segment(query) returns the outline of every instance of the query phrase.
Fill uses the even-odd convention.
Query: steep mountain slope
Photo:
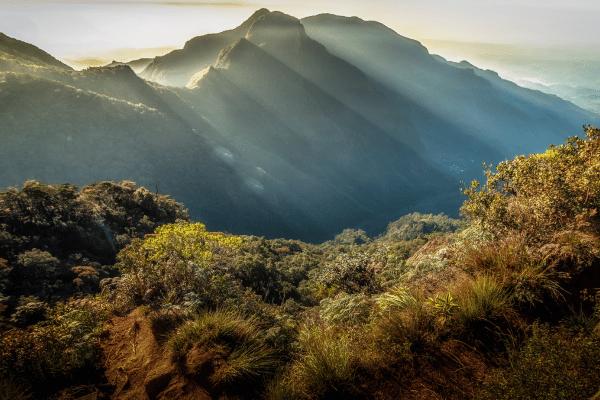
[[[61,66],[43,51],[22,45],[23,53],[13,46],[0,64],[0,112],[6,144],[1,151],[0,187],[20,184],[28,178],[54,183],[66,181],[80,185],[99,180],[131,180],[171,194],[190,208],[190,215],[215,230],[321,241],[348,227],[367,229],[370,235],[381,231],[389,221],[409,211],[445,212],[456,217],[462,199],[457,178],[466,182],[481,175],[481,161],[494,162],[561,141],[573,126],[596,122],[576,106],[563,107],[559,99],[512,86],[492,73],[450,64],[432,56],[417,42],[402,37],[382,25],[353,18],[318,16],[301,21],[282,13],[261,9],[236,29],[192,39],[182,49],[154,59],[141,74],[154,82],[142,80],[127,64],[76,71]]]
[[[595,122],[599,119],[592,113],[572,107],[568,102],[555,102],[517,93],[500,90],[488,80],[476,75],[472,69],[462,69],[440,63],[437,59],[429,55],[426,49],[417,42],[403,37],[378,22],[367,22],[355,17],[349,18],[325,14],[301,19],[309,36],[324,44],[330,52],[344,59],[445,120],[459,126],[465,131],[498,148],[509,158],[514,154],[525,154],[543,150],[548,143],[561,143],[566,132],[579,133],[581,125]]]
[[[250,18],[238,27],[234,29],[215,34],[210,34],[194,38],[186,42],[183,49],[173,51],[161,57],[156,57],[153,61],[140,75],[144,78],[164,85],[175,86],[185,86],[193,75],[199,71],[209,66],[213,65],[222,49],[231,45],[241,38],[245,37],[252,24],[262,15],[269,12],[267,9],[260,9],[253,14]]]
[[[134,104],[66,86],[58,82],[19,73],[0,73],[0,111],[3,145],[0,149],[0,187],[16,186],[29,179],[38,179],[49,183],[64,182],[81,185],[104,180],[131,180],[174,196],[188,207],[195,218],[205,222],[216,229],[245,232],[255,232],[271,236],[297,233],[289,229],[276,210],[253,192],[233,167],[223,160],[207,139],[192,130],[179,120],[160,111],[141,104]]]
[[[430,167],[410,148],[392,137],[248,40],[240,39],[236,44],[224,50],[215,65],[197,76],[190,89],[179,89],[180,95],[211,122],[221,132],[227,132],[232,142],[267,173],[279,181],[286,182],[297,204],[315,217],[339,229],[350,220],[358,221],[372,218],[379,212],[413,204],[419,199],[456,188],[457,184]]]
[[[66,70],[72,70],[72,68],[61,62],[42,50],[30,44],[7,36],[0,32],[0,61],[2,64],[9,63],[31,64],[39,66],[44,66],[53,67]]]

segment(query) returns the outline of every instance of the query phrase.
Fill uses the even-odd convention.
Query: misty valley
[[[454,63],[431,53],[421,44],[377,22],[325,13],[301,19],[262,8],[235,29],[197,37],[165,55],[76,70],[35,46],[0,33],[0,399],[438,399],[597,398],[600,394],[600,135],[600,118],[592,101],[574,104],[557,96],[570,97],[575,87],[554,87],[556,95],[520,86],[465,61]]]

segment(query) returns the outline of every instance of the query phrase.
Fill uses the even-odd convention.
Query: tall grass
[[[355,385],[356,377],[356,365],[350,339],[345,335],[333,329],[327,329],[314,325],[309,325],[304,327],[299,336],[299,343],[300,351],[296,359],[287,370],[271,383],[268,388],[268,397],[274,399],[293,399],[306,398],[337,397],[355,394],[358,389]]]
[[[12,379],[0,379],[0,400],[27,400],[32,398],[32,394],[28,393],[29,389],[28,385],[22,383],[18,383]]]
[[[233,310],[227,309],[221,309],[214,311],[205,311],[194,320],[182,326],[168,337],[167,346],[172,352],[175,357],[182,357],[193,347],[199,348],[205,346],[214,349],[223,357],[224,361],[209,378],[213,384],[217,385],[256,381],[273,372],[278,364],[276,351],[266,343],[256,317],[247,317]]]
[[[457,301],[459,309],[458,316],[459,323],[468,331],[481,325],[481,322],[490,321],[495,319],[503,314],[511,305],[512,296],[503,286],[494,275],[484,273],[476,276],[474,280],[469,282],[458,288]]]
[[[413,352],[420,352],[424,350],[432,343],[436,340],[439,332],[435,317],[425,305],[421,295],[416,298],[411,296],[409,301],[405,302],[402,308],[390,309],[386,312],[382,313],[374,328],[380,341],[387,342],[390,346],[399,345],[403,348],[407,347]]]

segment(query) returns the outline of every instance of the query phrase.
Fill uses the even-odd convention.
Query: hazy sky
[[[128,0],[0,0],[0,32],[36,45],[59,58],[94,55],[118,48],[144,48],[170,45],[180,47],[192,37],[233,28],[249,17],[257,9],[264,7],[285,12],[299,18],[325,12],[380,21],[405,36],[420,40],[429,39],[505,43],[556,45],[577,44],[600,44],[600,1],[596,0],[483,0],[377,0],[373,1],[355,0],[274,0],[265,2],[212,0],[208,1]]]

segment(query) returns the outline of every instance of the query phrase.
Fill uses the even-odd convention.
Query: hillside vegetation
[[[169,197],[138,188],[132,183],[95,183],[79,189],[71,185],[48,185],[35,181],[0,193],[0,302],[3,316],[0,343],[0,399],[79,399],[91,394],[94,398],[205,399],[588,399],[600,391],[600,308],[598,304],[600,231],[600,130],[585,126],[585,138],[571,138],[541,154],[525,155],[486,169],[486,183],[474,182],[464,189],[463,222],[440,215],[412,213],[392,222],[378,238],[369,238],[364,231],[348,229],[324,244],[213,232],[201,223],[192,223],[181,205]]]

